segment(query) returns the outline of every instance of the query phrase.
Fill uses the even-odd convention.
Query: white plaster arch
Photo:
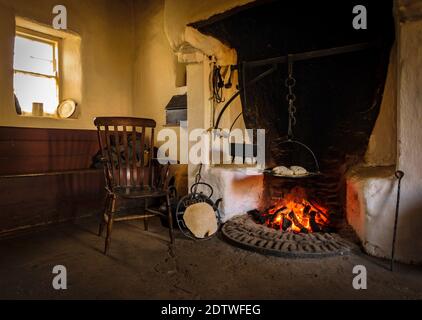
[[[208,56],[214,56],[220,65],[226,65],[235,64],[237,59],[236,51],[223,44],[222,42],[212,37],[204,35],[197,30],[187,25],[197,21],[206,20],[212,16],[251,2],[256,0],[218,0],[208,1],[186,0],[165,0],[164,11],[164,27],[167,38],[172,49],[178,57],[180,62],[190,62],[195,49]]]

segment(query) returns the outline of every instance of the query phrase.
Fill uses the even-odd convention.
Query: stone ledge
[[[214,188],[214,194],[212,198],[214,201],[222,197],[223,200],[220,207],[222,220],[224,222],[237,215],[242,214],[250,210],[257,208],[262,197],[263,187],[263,175],[251,175],[246,173],[245,166],[231,165],[221,167],[217,166],[213,167],[208,166],[203,168],[201,173],[202,177],[202,181],[209,183]],[[208,190],[204,190],[204,193],[208,192]],[[200,187],[197,191],[201,191]]]
[[[382,258],[390,258],[396,199],[396,179],[394,175],[395,169],[393,166],[383,167],[368,167],[358,166],[349,170],[346,176],[347,191],[346,198],[346,215],[347,221],[355,231],[360,240],[365,251],[371,255]]]

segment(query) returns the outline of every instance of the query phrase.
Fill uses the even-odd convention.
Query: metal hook
[[[287,56],[288,72],[289,77],[292,77],[293,73],[293,66],[292,55],[288,54]]]
[[[400,199],[400,195],[401,181],[404,175],[404,172],[398,169],[395,173],[395,177],[398,179],[397,194],[396,206],[395,217],[393,235],[392,248],[390,266],[390,270],[393,271],[394,260],[395,248],[396,236],[398,220],[399,209]]]

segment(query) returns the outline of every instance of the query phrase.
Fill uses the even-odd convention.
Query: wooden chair
[[[107,233],[105,242],[104,253],[107,254],[111,240],[112,227],[115,221],[127,220],[144,219],[144,228],[148,231],[148,218],[157,215],[163,215],[168,217],[170,243],[174,244],[173,225],[170,203],[172,188],[167,185],[169,165],[164,166],[164,174],[158,174],[153,156],[154,152],[154,129],[157,123],[151,119],[124,117],[98,117],[94,119],[94,123],[97,128],[99,143],[102,155],[101,159],[104,164],[104,170],[107,190],[104,215],[99,227],[99,236],[101,236],[105,224],[107,226]],[[144,214],[130,215],[119,215],[119,211],[116,207],[116,200],[123,201],[127,199],[141,199],[144,203]],[[148,207],[149,199],[161,199],[166,199],[166,213]]]

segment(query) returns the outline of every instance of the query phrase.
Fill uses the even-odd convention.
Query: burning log
[[[281,225],[283,231],[285,231],[292,226],[292,221],[290,220],[286,217],[284,217]]]
[[[328,220],[328,218],[329,218],[327,213],[325,213],[317,203],[311,199],[308,200],[310,203],[318,212],[319,213],[323,216]]]
[[[280,208],[275,211],[274,214],[277,214],[287,209],[288,208],[284,206]]]
[[[269,214],[268,222],[273,223],[275,222],[273,221],[277,218],[278,214],[274,213],[275,214]]]
[[[310,205],[306,205],[304,211],[303,210],[304,215],[308,215],[311,210],[311,206]]]
[[[247,214],[251,215],[254,220],[260,224],[265,224],[266,220],[265,216],[261,214],[259,210],[255,209],[248,211]]]
[[[247,211],[247,214],[252,215],[254,217],[255,217],[260,214],[259,210],[255,209]]]
[[[275,207],[275,205],[273,205],[264,210],[264,212],[269,212],[269,211],[274,209]]]
[[[286,194],[281,193],[279,197],[273,198],[273,205],[269,208],[263,211],[253,210],[247,213],[252,215],[257,222],[261,224],[265,224],[269,227],[285,231],[304,232],[302,233],[315,232],[325,232],[329,223],[329,213],[326,208],[318,204],[318,202],[308,198],[307,193],[298,189],[292,190],[292,192]]]
[[[290,211],[289,215],[288,215],[290,219],[291,219],[295,226],[299,228],[300,230],[300,232],[307,233],[308,233],[308,231],[300,222],[296,216],[294,212],[295,211]]]
[[[315,220],[317,212],[315,211],[311,211],[310,214],[310,225],[313,232],[320,232],[321,230],[320,226],[319,225]]]

